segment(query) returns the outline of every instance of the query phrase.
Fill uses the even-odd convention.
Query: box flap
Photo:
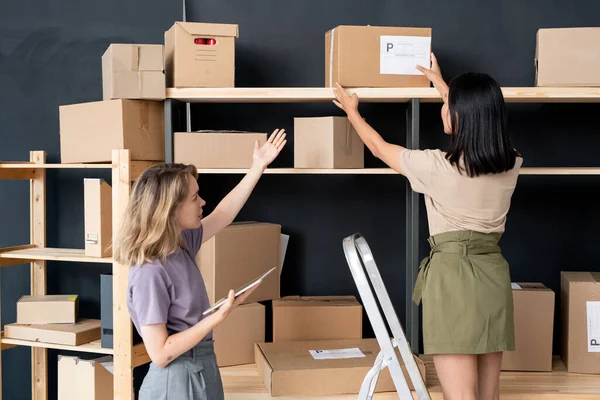
[[[573,282],[575,283],[579,282],[588,283],[593,283],[597,284],[600,283],[600,272],[570,272],[562,271],[561,274],[565,282]]]
[[[546,286],[541,283],[528,282],[522,283],[524,282],[518,282],[517,285],[521,288],[516,290],[520,290],[539,291],[551,291]]]
[[[301,342],[281,342],[260,344],[260,348],[265,358],[274,372],[283,371],[314,369],[322,369],[356,367],[372,367],[379,352],[380,348],[376,339],[354,339],[350,340],[333,340]],[[315,360],[308,350],[321,350],[348,349],[350,348],[358,348],[366,356],[361,358]],[[399,363],[403,364],[401,358]]]
[[[237,24],[225,24],[207,23],[185,22],[176,22],[176,24],[186,31],[189,34],[193,36],[222,37],[238,37],[239,33]]]
[[[78,295],[39,295],[37,296],[23,296],[19,299],[18,303],[27,303],[48,302],[74,302],[78,300]]]
[[[72,333],[76,333],[74,334],[85,332],[94,329],[100,328],[101,320],[85,319],[80,319],[77,323],[54,324],[45,324],[41,325],[31,324],[6,324],[15,327],[28,328],[34,330],[53,331],[57,332]]]

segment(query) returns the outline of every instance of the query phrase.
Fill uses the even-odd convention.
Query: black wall
[[[240,30],[236,53],[236,86],[322,86],[324,81],[324,32],[339,24],[418,26],[433,27],[433,45],[446,79],[468,71],[484,71],[495,77],[502,86],[533,86],[535,34],[539,27],[597,26],[600,4],[594,1],[508,1],[499,2],[453,1],[315,1],[188,1],[187,14],[189,21],[238,23]],[[46,1],[21,2],[4,0],[0,21],[0,160],[27,160],[29,150],[47,150],[49,162],[59,162],[58,105],[101,100],[101,56],[110,42],[163,43],[163,32],[181,17],[181,2],[148,1]],[[400,319],[404,318],[405,179],[400,176],[341,176],[265,175],[238,218],[278,222],[291,237],[282,277],[282,295],[357,294],[342,252],[341,239],[360,230],[370,243]],[[515,193],[503,245],[514,281],[540,281],[556,291],[559,302],[560,270],[599,270],[596,254],[599,177],[521,177]],[[596,104],[534,104],[509,106],[509,121],[514,141],[525,157],[525,166],[598,166],[597,150],[600,144]],[[281,126],[289,132],[289,143],[273,166],[293,166],[293,116],[342,115],[332,104],[224,104],[193,106],[193,129],[243,129],[266,132]],[[48,171],[48,247],[83,247],[83,171]],[[81,315],[99,318],[99,274],[110,272],[110,266],[48,262],[48,293],[81,293]],[[28,243],[29,237],[28,183],[24,182],[0,182],[0,247]],[[3,395],[10,400],[30,399],[30,349],[11,349],[3,354]],[[405,105],[361,105],[362,114],[391,142],[405,143]],[[2,268],[2,324],[15,322],[15,301],[29,290],[28,266]],[[421,126],[422,148],[446,146],[439,118],[440,105],[422,105]],[[211,210],[222,196],[238,182],[241,176],[208,175],[200,177],[200,190]],[[56,352],[50,351],[50,398],[56,398]],[[421,225],[422,253],[426,252],[427,225],[423,209]],[[368,153],[366,167],[383,166]],[[365,320],[365,334],[372,334]],[[108,172],[94,176],[110,178]]]

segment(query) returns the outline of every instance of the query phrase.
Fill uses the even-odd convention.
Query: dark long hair
[[[480,73],[468,73],[456,77],[449,83],[449,94],[448,105],[451,118],[452,133],[450,147],[446,155],[447,159],[460,170],[464,170],[470,177],[504,172],[514,168],[516,157],[521,155],[513,148],[507,132],[507,121],[505,104],[501,89],[497,82],[488,75]]]

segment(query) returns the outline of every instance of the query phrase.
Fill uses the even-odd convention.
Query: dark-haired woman
[[[362,119],[358,111],[358,98],[347,94],[339,84],[334,90],[336,105],[345,111],[363,141],[373,154],[399,173],[407,177],[413,190],[424,194],[429,224],[431,253],[421,264],[413,296],[415,303],[423,302],[423,334],[424,352],[433,356],[445,399],[499,400],[499,379],[503,351],[514,351],[513,303],[509,267],[498,244],[505,227],[506,219],[522,162],[522,157],[512,146],[506,130],[506,112],[501,87],[486,74],[469,73],[453,78],[448,86],[444,81],[436,59],[432,53],[430,69],[416,67],[430,79],[443,98],[442,117],[444,131],[451,139],[448,151],[434,150],[412,150],[388,143]]]

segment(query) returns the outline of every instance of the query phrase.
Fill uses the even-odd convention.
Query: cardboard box
[[[561,326],[562,358],[568,371],[572,373],[585,373],[600,374],[600,272],[563,272],[561,274]]]
[[[176,22],[165,34],[165,55],[166,77],[168,87],[234,87],[235,79],[235,40],[238,36],[238,26],[231,24],[220,24],[185,22]]]
[[[599,49],[600,43],[600,27],[592,28],[541,29],[537,32],[535,64],[536,70],[536,86],[564,86],[571,87],[600,86],[600,53]]]
[[[48,324],[73,323],[77,322],[79,301],[78,295],[46,295],[42,296],[22,296],[17,303],[17,324]]]
[[[504,352],[502,363],[502,370],[523,371],[552,371],[552,353],[555,303],[555,293],[540,283],[515,283],[513,288],[515,331],[515,352]]]
[[[102,179],[84,178],[84,215],[85,237],[85,255],[93,257],[112,257],[112,191],[111,186]]]
[[[279,274],[280,264],[280,225],[267,223],[235,223],[222,230],[203,244],[197,255],[196,260],[204,279],[209,299],[212,304],[227,295],[230,289],[237,289],[252,281],[275,266],[278,270],[271,273],[247,299],[244,303],[251,303],[280,298]]]
[[[60,121],[61,163],[112,162],[112,150],[117,149],[130,149],[131,160],[163,161],[165,156],[164,121],[163,103],[143,100],[114,100],[59,106]]]
[[[255,145],[255,141],[258,140],[261,146],[267,141],[267,133],[257,133],[226,131],[199,131],[197,132],[178,132],[174,134],[174,159],[176,163],[192,164],[198,168],[250,168],[253,161],[253,150]]]
[[[113,361],[111,356],[107,356],[89,360],[81,359],[72,356],[58,355],[58,400],[113,400]]]
[[[120,99],[137,99],[164,100],[166,92],[166,83],[164,71],[164,45],[136,44],[111,44],[102,57],[103,100]]]
[[[294,118],[294,168],[364,168],[364,144],[347,117],[321,117],[319,118]]]
[[[40,342],[74,346],[76,346],[94,341],[100,339],[100,320],[85,319],[81,319],[73,324],[48,324],[44,325],[24,324],[7,324],[4,328],[4,333],[6,338]]]
[[[113,275],[102,274],[100,277],[100,303],[101,325],[101,335],[100,339],[102,348],[113,348],[114,338],[113,309]],[[133,345],[140,343],[142,343],[142,339],[135,327],[132,327],[132,341]]]
[[[265,306],[258,303],[239,305],[229,314],[227,318],[214,329],[213,333],[213,337],[218,366],[221,367],[254,363],[254,347],[255,343],[261,343],[265,341]]]
[[[417,64],[430,68],[431,39],[432,33],[431,28],[384,27],[369,26],[338,26],[325,34],[325,87],[333,87],[337,82],[346,87],[430,87],[430,80],[415,68]]]
[[[363,308],[354,296],[319,296],[311,297],[289,296],[273,301],[273,342],[284,342],[353,339],[362,339],[362,324]]]
[[[380,349],[376,339],[279,343],[262,343],[255,346],[255,356],[258,372],[271,396],[293,395],[316,396],[358,393],[366,375],[373,366]],[[361,358],[315,360],[309,351],[316,350],[350,349],[357,348],[366,356]],[[387,368],[381,372],[375,392],[395,391],[395,387]],[[426,380],[426,367],[422,361],[415,357],[418,366],[424,381]],[[409,387],[412,391],[413,387],[403,364],[402,367]],[[398,359],[402,363],[401,358],[397,352]]]

